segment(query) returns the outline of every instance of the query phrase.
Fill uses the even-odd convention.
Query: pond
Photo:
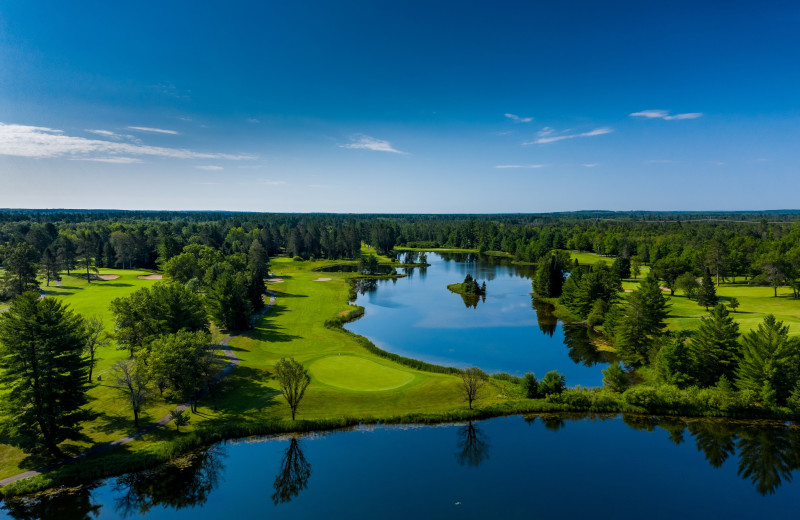
[[[435,364],[459,367],[477,366],[488,372],[506,372],[519,376],[531,370],[540,378],[551,369],[566,376],[567,385],[599,386],[603,383],[601,371],[609,361],[607,353],[596,349],[588,339],[589,330],[582,326],[561,324],[552,314],[552,308],[546,304],[535,307],[531,296],[534,267],[513,265],[509,260],[474,254],[441,254],[427,253],[428,268],[397,269],[408,274],[406,278],[391,280],[364,280],[359,283],[357,303],[365,307],[365,317],[346,325],[349,330],[367,337],[384,350]],[[448,290],[447,285],[462,282],[468,273],[480,283],[486,282],[486,296],[469,300]]]
[[[795,517],[800,499],[800,483],[792,481],[800,467],[800,430],[777,423],[748,423],[616,415],[555,415],[515,416],[470,423],[412,427],[380,426],[333,433],[226,442],[196,453],[175,464],[93,483],[64,494],[26,501],[11,500],[0,509],[0,518],[53,518],[57,519],[190,518],[196,520],[226,518],[327,518],[334,519],[483,518],[760,518]]]

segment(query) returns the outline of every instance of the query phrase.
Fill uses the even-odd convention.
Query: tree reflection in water
[[[6,499],[2,508],[14,519],[45,519],[49,518],[63,520],[86,520],[99,517],[101,505],[92,503],[91,492],[97,486],[95,484],[51,493],[45,493],[32,497],[16,497]]]
[[[457,433],[458,437],[457,447],[459,451],[455,453],[456,459],[461,466],[477,467],[485,460],[489,458],[488,450],[489,446],[488,437],[470,421],[467,425],[459,428]]]
[[[272,496],[272,500],[275,505],[288,502],[298,495],[300,491],[306,488],[311,474],[311,466],[306,459],[301,449],[298,439],[292,436],[289,446],[284,454],[279,471],[273,484],[274,492]]]
[[[775,422],[749,422],[718,419],[704,419],[686,420],[675,417],[661,417],[641,415],[622,414],[623,423],[637,431],[652,432],[661,429],[668,433],[669,439],[677,445],[687,441],[687,433],[694,441],[698,450],[703,453],[707,462],[714,468],[719,468],[728,460],[738,454],[738,476],[750,481],[758,492],[763,495],[773,494],[784,484],[792,481],[794,472],[800,470],[800,428]],[[560,414],[539,414],[525,417],[527,424],[534,424],[537,418],[541,419],[545,427],[554,431],[562,428],[567,420],[596,419],[604,420],[615,415],[596,416],[591,414],[564,413]]]
[[[115,508],[124,517],[133,516],[145,513],[155,506],[171,507],[177,509],[205,504],[210,494],[222,481],[221,477],[224,467],[222,461],[225,456],[224,449],[220,443],[206,450],[183,457],[177,460],[150,470],[130,473],[117,478],[114,488],[119,495],[115,500]]]
[[[608,352],[599,350],[593,342],[594,338],[597,335],[584,325],[564,323],[562,327],[564,334],[564,343],[568,348],[568,356],[577,364],[581,363],[588,367],[594,366],[598,363],[607,363],[611,361],[610,357]]]
[[[557,327],[558,319],[554,314],[555,307],[551,304],[536,298],[532,298],[532,305],[536,312],[538,326],[545,336],[553,337]]]

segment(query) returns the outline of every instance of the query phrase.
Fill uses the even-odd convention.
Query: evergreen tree
[[[739,327],[722,304],[717,304],[712,310],[710,316],[702,318],[700,326],[691,340],[689,347],[689,355],[692,366],[691,370],[694,377],[701,386],[712,386],[724,375],[731,381],[734,377],[738,363],[740,346],[738,342],[739,332]]]
[[[540,260],[535,274],[533,284],[533,289],[537,296],[544,298],[553,298],[561,296],[565,278],[564,274],[565,270],[564,260],[561,255],[553,253]]]
[[[221,328],[232,330],[241,330],[248,329],[254,313],[252,303],[248,297],[247,282],[243,273],[233,274],[224,271],[217,279],[207,292],[207,299],[211,316]]]
[[[87,282],[91,284],[91,276],[90,271],[95,273],[99,272],[97,267],[95,255],[96,255],[96,238],[93,232],[89,230],[83,229],[78,232],[78,244],[77,253],[79,266],[86,271]]]
[[[686,347],[685,335],[678,333],[661,347],[657,356],[655,365],[659,380],[683,388],[693,383],[693,379],[690,375],[691,367],[687,345]]]
[[[718,298],[716,294],[716,289],[714,285],[709,271],[706,271],[702,281],[702,283],[698,292],[698,304],[705,307],[708,312],[709,307],[715,306],[718,302]]]
[[[5,272],[3,278],[3,292],[6,297],[12,298],[22,294],[27,291],[37,291],[39,287],[36,276],[37,275],[38,267],[36,263],[38,256],[36,249],[32,246],[26,243],[20,243],[9,248],[6,253],[3,265]]]
[[[622,315],[618,318],[614,334],[617,352],[624,362],[632,366],[646,364],[654,340],[664,329],[669,306],[666,301],[655,277],[649,275],[635,291],[629,294],[623,308]]]
[[[46,286],[49,286],[51,280],[58,281],[60,278],[58,273],[59,269],[58,262],[55,254],[52,249],[49,247],[45,249],[39,265],[41,274],[46,279]]]
[[[15,300],[8,311],[0,316],[0,379],[5,394],[0,406],[8,420],[3,426],[6,434],[26,451],[37,451],[42,449],[59,458],[62,454],[58,445],[65,440],[78,438],[78,424],[84,417],[81,407],[85,404],[86,363],[82,356],[85,343],[83,318],[69,310],[55,298],[39,299],[38,293],[26,292]]]
[[[56,252],[61,268],[67,271],[67,275],[70,275],[70,271],[75,268],[76,254],[76,247],[75,243],[71,237],[67,235],[60,235],[57,241]]]
[[[789,395],[795,385],[797,377],[796,368],[800,354],[800,338],[789,337],[789,327],[777,320],[774,315],[768,314],[757,329],[749,332],[742,337],[742,355],[737,372],[737,385],[740,390],[752,390],[763,397],[765,393],[775,392],[777,401],[782,403]],[[764,392],[766,386],[769,392]]]

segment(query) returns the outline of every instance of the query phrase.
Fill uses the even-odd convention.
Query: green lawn
[[[99,352],[93,380],[88,391],[89,404],[87,408],[95,417],[83,424],[82,433],[86,436],[83,440],[70,442],[63,446],[69,452],[81,451],[92,444],[114,440],[134,431],[132,415],[128,403],[112,386],[111,368],[114,363],[127,357],[127,351],[121,351],[112,346]],[[100,274],[120,275],[117,279],[110,281],[94,281],[90,283],[78,276],[62,276],[62,285],[57,288],[52,281],[50,287],[41,287],[48,296],[60,299],[69,305],[70,309],[85,316],[98,316],[102,318],[108,332],[113,331],[113,317],[108,308],[110,301],[115,298],[127,296],[137,289],[154,285],[157,281],[139,279],[138,275],[150,275],[152,271],[100,269]],[[28,458],[18,449],[7,445],[0,444],[0,479],[12,475],[36,465],[39,461]],[[159,419],[173,408],[174,404],[155,398],[143,411],[142,424]],[[97,380],[98,374],[102,380]]]

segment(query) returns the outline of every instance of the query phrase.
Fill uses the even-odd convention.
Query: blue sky
[[[800,160],[800,4],[793,2],[578,2],[363,2],[359,1],[229,2],[35,2],[8,0],[0,4],[0,207],[31,207],[366,212],[533,212],[591,209],[722,210],[795,208]]]

